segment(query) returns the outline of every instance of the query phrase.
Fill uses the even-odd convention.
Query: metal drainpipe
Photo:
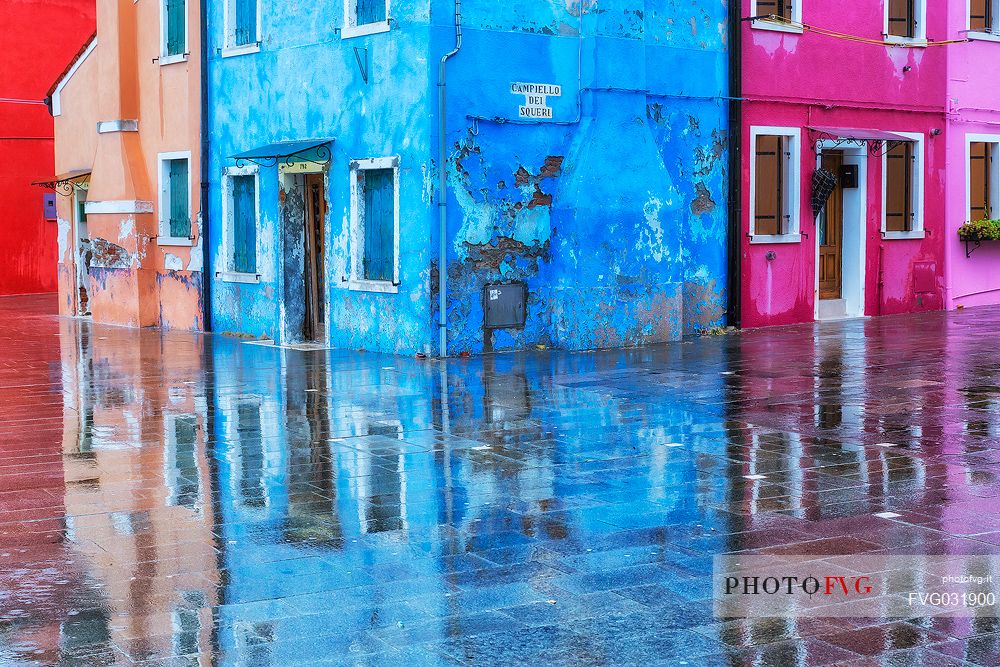
[[[439,183],[438,199],[439,221],[439,264],[438,268],[439,312],[439,357],[448,357],[447,340],[447,186],[447,171],[446,70],[448,60],[457,55],[462,45],[461,0],[455,0],[455,35],[456,41],[454,49],[443,55],[439,63],[438,82],[439,124],[439,150],[438,161]]]
[[[741,325],[742,247],[742,115],[742,0],[729,0],[729,119],[729,214],[728,272],[727,289],[729,297],[728,324],[737,327]]]
[[[209,126],[208,101],[209,92],[208,69],[208,0],[200,0],[200,95],[201,99],[200,112],[200,161],[201,181],[200,186],[201,228],[200,232],[201,236],[203,261],[202,273],[203,291],[203,318],[204,330],[209,333],[212,329],[211,308],[211,284],[213,276],[210,263],[209,222]]]

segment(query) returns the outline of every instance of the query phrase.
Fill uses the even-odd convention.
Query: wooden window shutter
[[[993,152],[993,147],[990,143],[976,142],[970,145],[970,204],[969,221],[975,221],[989,219],[991,215],[992,193],[990,193]]]
[[[793,16],[792,7],[792,0],[758,0],[756,12],[758,16],[776,16],[791,21]]]
[[[258,40],[257,33],[257,0],[235,0],[235,45],[240,46],[256,44]]]
[[[189,165],[187,159],[173,159],[168,161],[169,224],[169,233],[172,238],[187,238],[191,236],[191,220],[189,206]]]
[[[994,0],[970,0],[970,29],[974,31],[991,32],[993,29],[994,15],[993,17]]]
[[[185,25],[186,21],[186,0],[165,0],[166,16],[166,55],[180,55],[185,53],[186,47]]]
[[[385,0],[356,0],[356,25],[363,25],[383,22],[387,20]]]
[[[257,274],[256,260],[256,212],[255,208],[256,194],[255,178],[251,175],[232,176],[233,234],[234,241],[233,256],[233,270],[237,272]]]
[[[913,173],[914,151],[912,142],[901,142],[890,150],[886,156],[886,231],[893,232],[904,232],[912,230],[913,214]]]
[[[756,140],[755,173],[755,188],[754,233],[760,235],[777,235],[785,232],[784,220],[786,216],[785,206],[784,177],[785,154],[787,139],[780,136],[758,135]]]
[[[376,169],[364,171],[364,242],[363,277],[368,280],[383,281],[394,281],[395,239],[395,216],[394,175],[392,169]]]
[[[889,35],[911,38],[916,36],[916,23],[915,4],[916,0],[888,0],[889,4]]]

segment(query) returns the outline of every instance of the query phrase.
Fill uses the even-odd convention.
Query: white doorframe
[[[89,281],[89,267],[84,264],[80,239],[80,226],[88,224],[80,219],[81,203],[86,201],[84,194],[86,190],[74,185],[71,200],[71,221],[74,265],[73,270],[74,277],[73,310],[75,316],[85,316],[80,299],[81,280],[87,278],[86,288],[88,299],[88,308],[90,303],[91,293]],[[89,239],[89,225],[88,227],[88,241]]]
[[[844,142],[838,146],[836,141],[822,140],[816,143],[816,169],[821,168],[823,150],[838,150],[844,154],[844,164],[858,165],[858,188],[843,191],[842,268],[842,298],[846,300],[846,317],[863,317],[865,305],[865,276],[867,229],[867,197],[868,147],[867,142]],[[820,240],[817,217],[814,221],[814,319],[818,321],[820,304],[819,291],[819,274]]]

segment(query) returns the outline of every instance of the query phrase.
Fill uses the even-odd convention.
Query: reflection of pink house
[[[949,54],[969,45],[927,45],[956,35],[944,4],[927,0],[858,0],[846,3],[773,0],[743,0],[744,17],[783,14],[783,18],[743,22],[743,231],[740,274],[743,325],[749,327],[800,322],[837,317],[886,314],[938,309],[946,306],[944,251],[957,245],[946,216],[944,174],[948,152],[945,104]],[[838,176],[824,213],[815,218],[810,203],[813,173],[820,166]],[[831,35],[825,29],[853,35],[862,41]],[[803,23],[821,30],[803,29]]]
[[[985,242],[968,257],[966,245],[958,240],[956,229],[969,219],[1000,219],[1000,73],[1000,6],[994,0],[963,0],[953,0],[949,5],[949,39],[969,38],[970,42],[949,47],[947,82],[948,127],[947,134],[947,174],[945,248],[948,308],[1000,303],[1000,242]]]

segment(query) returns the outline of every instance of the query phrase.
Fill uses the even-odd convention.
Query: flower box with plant
[[[965,243],[966,251],[966,258],[971,257],[972,252],[976,249],[980,247],[983,241],[1000,241],[1000,220],[979,220],[966,223],[958,229],[959,239]]]
[[[958,229],[959,240],[972,242],[977,241],[1000,241],[1000,220],[981,220],[966,223]]]

